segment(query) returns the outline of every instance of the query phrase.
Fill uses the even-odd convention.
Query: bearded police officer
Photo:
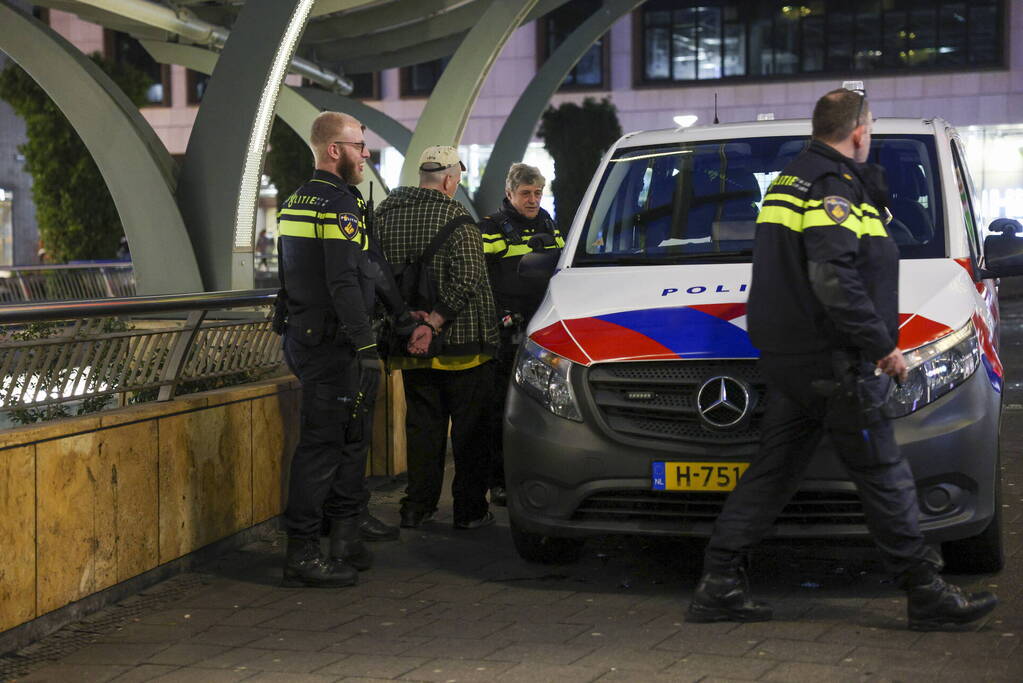
[[[491,502],[502,506],[506,501],[504,482],[501,422],[504,411],[507,387],[513,371],[515,355],[525,326],[538,308],[546,290],[547,280],[520,277],[518,268],[523,256],[535,252],[559,254],[564,245],[564,241],[550,214],[539,205],[546,180],[537,168],[523,163],[516,163],[511,166],[506,179],[506,195],[500,210],[484,218],[479,224],[487,260],[489,277],[498,313],[501,342],[497,366],[497,388],[491,426],[492,437]]]
[[[704,571],[685,618],[693,622],[768,620],[772,609],[751,597],[745,575],[746,553],[765,535],[796,489],[823,435],[827,434],[860,494],[867,524],[888,569],[908,595],[908,626],[927,631],[975,621],[990,612],[998,602],[990,592],[968,594],[940,578],[942,559],[920,534],[915,480],[895,441],[892,426],[881,410],[892,378],[905,379],[908,367],[898,345],[898,249],[886,230],[887,194],[882,168],[867,162],[873,121],[864,93],[842,88],[825,94],[816,104],[813,115],[813,138],[808,148],[783,170],[766,193],[757,226],[748,312],[748,333],[761,352],[759,367],[767,383],[767,401],[759,453],[728,498],[705,553]]]
[[[365,204],[354,185],[361,182],[367,156],[363,126],[353,117],[335,112],[323,112],[314,120],[309,140],[315,156],[314,176],[285,201],[279,213],[281,300],[285,303],[284,358],[303,386],[300,439],[292,462],[285,520],[288,536],[284,580],[287,585],[338,586],[355,584],[358,571],[368,569],[373,557],[362,541],[397,538],[398,530],[370,516],[366,508],[369,497],[364,481],[367,450],[372,431],[371,412],[382,367],[370,318],[377,290],[398,317],[396,330],[419,337],[430,335],[428,327],[417,327],[398,297],[392,278],[372,260],[363,214]],[[331,520],[330,557],[324,559],[318,546],[323,515]]]

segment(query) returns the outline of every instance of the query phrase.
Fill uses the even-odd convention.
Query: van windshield
[[[621,150],[609,163],[594,200],[574,260],[574,266],[665,264],[674,263],[751,262],[756,218],[768,187],[791,160],[808,146],[810,140],[803,136],[751,138]],[[933,137],[924,135],[874,135],[869,161],[885,166],[888,178],[893,218],[887,229],[898,245],[902,259],[945,257],[943,217],[938,169]]]

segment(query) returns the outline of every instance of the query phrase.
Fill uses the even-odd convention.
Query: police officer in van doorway
[[[515,355],[523,336],[525,326],[538,309],[546,290],[548,279],[520,277],[518,269],[524,255],[531,253],[545,253],[556,256],[564,246],[564,241],[552,217],[540,204],[546,180],[537,167],[515,162],[510,168],[506,180],[506,195],[500,210],[482,219],[480,225],[490,280],[498,313],[501,343],[496,370],[497,378],[491,430],[492,440],[490,490],[491,503],[505,506],[506,500],[503,466],[502,425],[507,390],[514,368]]]
[[[367,453],[372,432],[372,412],[382,365],[370,319],[378,292],[396,319],[395,332],[420,340],[431,335],[429,328],[415,321],[402,302],[389,272],[372,260],[363,214],[365,205],[356,186],[362,179],[365,160],[369,155],[360,121],[338,112],[322,112],[313,122],[309,141],[315,156],[315,174],[284,202],[279,213],[279,273],[281,282],[274,328],[283,333],[285,361],[302,383],[301,432],[291,466],[288,500],[284,516],[288,537],[284,575],[284,584],[329,587],[352,585],[357,582],[357,571],[369,569],[373,558],[363,540],[395,540],[399,531],[368,514],[369,495],[364,480]],[[329,556],[323,557],[319,545],[323,515],[331,520]]]
[[[887,192],[881,167],[866,163],[871,143],[872,115],[864,93],[840,88],[826,94],[814,106],[811,145],[783,170],[766,193],[757,224],[747,324],[752,342],[761,352],[759,368],[767,383],[768,399],[758,454],[727,499],[705,553],[704,570],[685,619],[690,622],[761,621],[772,618],[772,608],[752,598],[745,573],[747,553],[766,534],[797,488],[821,438],[827,434],[860,494],[867,526],[882,554],[885,565],[908,595],[908,627],[918,630],[934,630],[978,620],[993,610],[998,600],[989,592],[968,594],[941,578],[942,559],[920,533],[915,481],[908,463],[901,457],[890,422],[881,412],[892,378],[905,379],[908,367],[898,345],[898,249],[886,230]]]

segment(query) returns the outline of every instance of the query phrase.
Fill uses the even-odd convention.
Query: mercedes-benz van
[[[764,121],[628,134],[606,154],[584,198],[540,310],[531,321],[518,356],[504,419],[504,447],[512,534],[520,555],[534,561],[564,561],[576,556],[585,536],[612,533],[707,537],[724,500],[757,451],[765,388],[745,326],[755,223],[765,192],[786,164],[809,145],[810,121]],[[888,400],[898,442],[917,479],[922,527],[930,541],[943,544],[949,567],[963,571],[992,572],[1001,568],[999,436],[1003,375],[998,348],[997,276],[1021,273],[1019,223],[1002,219],[1004,234],[987,236],[956,130],[941,119],[880,119],[874,127],[870,161],[886,167],[893,218],[887,229],[900,248],[900,344],[911,367],[909,379]],[[854,487],[825,438],[801,487],[775,523],[780,537],[867,537],[862,507]]]

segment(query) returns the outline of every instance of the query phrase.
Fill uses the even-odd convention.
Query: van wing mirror
[[[543,285],[552,277],[560,255],[560,250],[551,250],[554,252],[531,252],[526,254],[520,259],[517,269],[518,276],[532,284]]]
[[[984,277],[1002,277],[1023,275],[1023,234],[1023,227],[1018,220],[1002,218],[992,222],[989,227],[990,234],[984,240]]]

